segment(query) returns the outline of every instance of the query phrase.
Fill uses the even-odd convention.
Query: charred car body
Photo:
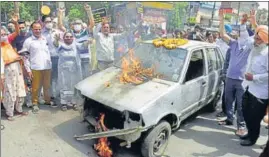
[[[161,155],[169,139],[172,130],[179,128],[181,121],[195,113],[203,107],[207,107],[209,110],[214,111],[221,94],[222,86],[222,78],[223,57],[217,45],[195,41],[190,41],[186,44],[171,50],[162,47],[158,48],[154,47],[151,40],[139,44],[134,50],[134,55],[140,59],[143,66],[146,67],[156,66],[155,71],[163,76],[159,78],[146,79],[143,83],[138,85],[121,83],[118,78],[122,70],[120,61],[113,66],[103,71],[97,73],[82,81],[76,85],[76,89],[80,96],[81,104],[83,106],[82,113],[83,119],[89,122],[92,126],[96,126],[96,119],[100,113],[104,113],[106,117],[104,122],[109,131],[88,134],[74,137],[78,140],[93,139],[101,137],[115,137],[124,141],[123,143],[128,147],[135,141],[143,137],[141,148],[143,157],[155,157]],[[110,85],[104,85],[109,81]]]

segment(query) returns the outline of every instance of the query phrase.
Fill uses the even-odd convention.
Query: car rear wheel
[[[221,90],[219,90],[212,101],[206,106],[206,111],[211,112],[215,112],[217,108],[217,105],[221,97]]]
[[[165,151],[166,148],[168,144],[169,139],[171,135],[171,128],[170,124],[166,121],[161,121],[159,124],[148,132],[144,140],[141,145],[141,152],[143,156],[144,157],[161,157]]]

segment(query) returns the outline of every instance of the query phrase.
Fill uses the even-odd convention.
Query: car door
[[[218,68],[217,55],[213,47],[206,47],[205,50],[206,57],[208,70],[208,82],[211,82],[208,85],[208,90],[206,96],[206,101],[207,103],[213,98],[215,90],[217,84],[218,76],[217,72]]]
[[[210,82],[208,86],[208,92],[207,90],[206,100],[208,104],[213,98],[218,90],[219,85],[220,87],[221,82],[220,78],[222,71],[222,66],[220,63],[220,59],[221,61],[220,55],[216,47],[206,47],[205,49],[207,62],[208,66],[208,82]]]
[[[200,107],[205,101],[206,96],[207,92],[208,80],[207,76],[206,63],[204,51],[202,48],[198,49],[192,50],[190,56],[187,61],[188,62],[187,66],[188,66],[186,71],[184,72],[183,76],[183,80],[181,84],[181,97],[180,95],[182,102],[181,106],[182,108],[182,115],[183,119],[199,109]]]

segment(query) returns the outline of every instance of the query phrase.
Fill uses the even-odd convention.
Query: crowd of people
[[[42,17],[41,21],[34,21],[31,25],[22,19],[19,19],[19,14],[14,14],[8,24],[8,29],[2,26],[1,29],[1,85],[1,98],[6,114],[8,120],[14,121],[14,114],[27,115],[28,113],[23,111],[23,103],[32,108],[33,113],[38,113],[39,109],[39,104],[44,104],[52,107],[56,107],[60,104],[63,111],[67,110],[70,106],[77,110],[76,99],[76,94],[74,90],[75,84],[96,72],[96,71],[103,70],[111,66],[113,62],[123,56],[129,49],[134,47],[135,43],[138,39],[145,40],[160,38],[169,38],[170,36],[174,38],[181,38],[217,44],[221,50],[225,59],[224,70],[224,88],[222,100],[222,112],[216,115],[219,117],[228,117],[225,120],[219,121],[219,125],[233,125],[234,115],[237,114],[237,131],[234,133],[242,139],[241,146],[249,146],[255,144],[259,136],[260,130],[260,123],[265,115],[268,104],[268,26],[261,26],[257,25],[255,17],[255,11],[252,11],[249,17],[247,14],[243,15],[240,28],[233,28],[230,25],[224,24],[223,13],[220,13],[220,26],[219,31],[204,31],[200,26],[195,26],[193,32],[191,29],[183,30],[178,29],[170,33],[154,25],[146,26],[142,22],[137,25],[133,23],[128,26],[119,25],[117,28],[112,30],[107,19],[104,18],[101,23],[95,24],[91,8],[88,4],[83,7],[88,17],[88,24],[84,23],[81,19],[74,19],[68,26],[64,25],[63,20],[64,9],[58,8],[58,17],[54,18],[47,15]],[[246,24],[249,19],[252,27],[247,27]]]
[[[224,69],[225,73],[224,86],[224,90],[222,102],[222,112],[217,115],[219,117],[228,117],[224,120],[219,121],[219,125],[233,125],[234,117],[235,113],[237,116],[237,130],[235,133],[242,141],[239,143],[243,146],[251,146],[255,144],[260,134],[261,121],[267,117],[268,117],[268,73],[268,26],[260,25],[256,24],[255,11],[251,11],[249,16],[246,14],[243,15],[239,29],[233,29],[228,25],[224,25],[223,13],[220,13],[220,39],[222,42],[218,41],[215,43],[221,47],[223,54],[225,51],[225,62]],[[254,29],[255,27],[254,33],[248,31],[246,25],[248,20],[251,24]]]

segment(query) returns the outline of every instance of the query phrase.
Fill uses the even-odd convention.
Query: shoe
[[[216,116],[217,117],[226,117],[226,114],[222,111],[223,112],[219,112]]]
[[[33,105],[32,113],[33,112],[35,114],[37,114],[39,110],[39,107],[37,105]]]
[[[235,136],[236,135],[241,138],[245,138],[243,137],[247,136],[247,131],[244,129],[239,129],[235,132]]]
[[[21,112],[15,111],[15,114],[23,116],[27,116],[28,114],[28,112]]]
[[[50,103],[45,102],[45,105],[52,106],[50,107],[54,108],[58,107],[58,105],[52,102],[48,102]]]
[[[255,142],[253,142],[248,139],[244,140],[243,139],[240,143],[240,145],[245,146],[251,146],[255,144]]]
[[[218,124],[221,125],[226,125],[230,126],[233,125],[233,122],[230,121],[226,119],[227,120],[219,121]]]
[[[7,120],[10,121],[14,121],[15,120],[13,116],[7,116]]]
[[[244,140],[248,139],[249,135],[248,137],[248,134],[241,136],[238,137],[242,140]]]
[[[62,105],[61,108],[62,111],[67,111],[67,105]]]
[[[77,111],[79,110],[78,105],[74,104],[73,107],[74,110]]]

